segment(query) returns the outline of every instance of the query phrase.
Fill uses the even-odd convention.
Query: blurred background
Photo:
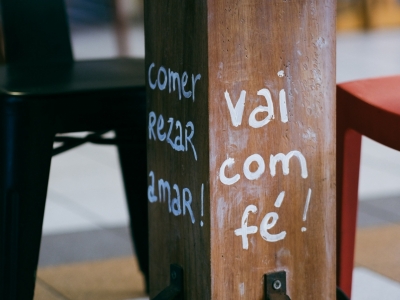
[[[370,30],[372,29],[396,27],[400,26],[400,0],[337,0],[337,27],[339,31],[344,30]]]
[[[128,228],[128,217],[116,149],[112,146],[102,146],[87,144],[53,157],[45,216],[35,299],[97,299],[145,299],[143,280],[132,251]],[[360,184],[360,197],[355,265],[352,300],[400,299],[400,153],[364,138],[363,142]],[[337,82],[341,82],[373,77],[400,74],[400,0],[338,0],[337,19]],[[76,60],[126,56],[144,57],[143,3],[139,0],[66,0],[69,15],[74,54]]]

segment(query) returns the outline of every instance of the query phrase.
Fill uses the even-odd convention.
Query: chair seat
[[[25,96],[34,96],[59,95],[75,93],[98,91],[111,91],[116,89],[135,88],[135,87],[142,88],[145,86],[145,70],[144,59],[119,58],[115,59],[76,61],[71,63],[44,65],[34,65],[24,66],[10,65],[0,67],[0,93],[4,95]]]
[[[340,113],[338,116],[338,122],[347,128],[351,128],[360,133],[387,146],[396,149],[400,149],[400,141],[397,137],[400,126],[400,76],[393,76],[363,80],[339,84],[337,91],[337,108]]]
[[[383,111],[400,115],[400,75],[398,76],[383,77],[356,81],[339,84],[339,88],[346,91],[359,101],[362,101],[375,107]]]

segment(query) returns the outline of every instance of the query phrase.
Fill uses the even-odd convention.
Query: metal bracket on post
[[[279,271],[281,272],[277,272],[264,275],[265,297],[266,300],[291,300],[289,296],[286,295],[286,272],[284,271]]]
[[[349,299],[345,293],[338,287],[337,286],[337,290],[336,294],[337,298],[335,299],[340,300],[349,300]]]
[[[176,264],[171,264],[170,267],[170,285],[158,294],[153,300],[183,300],[183,268]]]
[[[286,295],[286,272],[284,271],[277,272],[264,275],[265,295],[265,300],[291,300],[289,296]],[[336,294],[336,300],[350,300],[339,287],[337,287]]]

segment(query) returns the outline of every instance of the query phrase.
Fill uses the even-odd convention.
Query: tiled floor
[[[127,226],[128,219],[116,149],[112,146],[85,145],[53,158],[45,218],[36,293],[35,299],[86,299],[124,299],[143,296],[143,279],[139,273],[136,260],[129,256],[132,252]],[[359,211],[357,245],[352,299],[358,300],[379,299],[391,300],[400,299],[400,238],[400,153],[379,145],[365,138],[363,144],[360,190],[361,203]],[[376,76],[400,74],[400,30],[386,30],[367,33],[342,33],[338,35],[337,50],[337,82]],[[112,57],[118,55],[113,32],[108,26],[100,29],[74,32],[73,39],[74,54],[77,59]],[[129,32],[130,52],[136,56],[144,56],[144,46],[143,27],[137,26]]]
[[[90,299],[97,300],[135,299],[145,297],[144,291],[144,280],[139,271],[136,260],[132,256],[128,257],[120,257],[104,260],[79,263],[66,264],[54,267],[47,267],[39,269],[37,276],[37,288],[35,300],[68,300],[66,299],[86,300]]]

